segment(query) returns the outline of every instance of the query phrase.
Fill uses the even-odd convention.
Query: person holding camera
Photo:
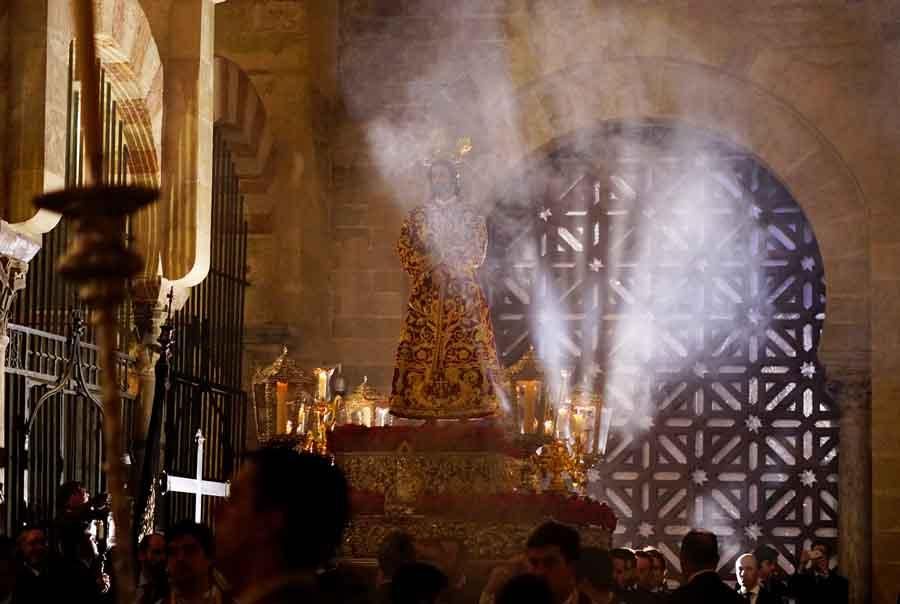
[[[802,551],[796,574],[791,577],[790,584],[790,590],[797,604],[846,604],[849,599],[849,583],[847,579],[839,575],[836,570],[830,567],[831,548],[827,543],[818,541],[813,543],[812,549]]]
[[[54,525],[56,551],[61,560],[61,567],[72,590],[80,596],[80,601],[89,602],[102,602],[112,598],[110,577],[105,571],[106,545],[105,540],[98,542],[98,524],[105,528],[110,512],[110,503],[108,494],[100,494],[92,499],[82,483],[78,481],[71,481],[61,485],[58,496],[58,513]]]

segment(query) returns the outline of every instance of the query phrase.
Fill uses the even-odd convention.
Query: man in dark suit
[[[336,582],[328,581],[321,585],[319,572],[333,559],[342,540],[349,516],[349,497],[345,474],[327,458],[279,447],[267,447],[251,452],[232,485],[230,498],[219,519],[217,534],[219,538],[217,562],[243,604],[285,604],[297,602],[346,602],[345,593],[328,593]],[[311,484],[315,495],[310,494]]]
[[[529,573],[542,577],[550,587],[556,604],[589,604],[589,598],[578,590],[576,564],[581,554],[580,536],[574,528],[549,520],[536,528],[529,537],[526,543],[526,559]]]
[[[695,529],[688,532],[682,540],[680,556],[682,573],[686,581],[681,587],[673,592],[669,600],[669,604],[745,604],[744,600],[720,578],[716,570],[719,559],[718,541],[715,535],[708,531]]]
[[[835,569],[830,568],[831,548],[826,542],[814,542],[812,550],[802,552],[800,562],[796,573],[790,578],[789,587],[798,604],[846,604],[849,599],[849,583],[847,579],[839,575]]]
[[[754,550],[753,555],[757,562],[758,574],[762,592],[767,593],[776,604],[780,604],[789,597],[788,587],[783,575],[781,568],[778,563],[778,552],[772,547],[768,545],[760,545]]]
[[[781,604],[772,593],[763,590],[759,578],[759,573],[758,564],[755,557],[750,553],[745,553],[738,557],[735,566],[735,574],[737,578],[738,584],[737,590],[747,604]]]
[[[634,552],[636,561],[635,572],[636,583],[632,591],[628,593],[626,600],[627,604],[660,604],[663,600],[663,596],[653,592],[654,585],[653,564],[653,558],[649,552],[642,550],[638,550]]]
[[[590,546],[582,549],[576,568],[579,585],[579,591],[590,599],[593,604],[623,604],[622,600],[616,598],[614,592],[613,565],[609,552],[602,548]]]
[[[416,561],[416,553],[414,540],[410,534],[399,530],[389,533],[382,541],[377,552],[378,574],[376,588],[376,604],[388,604],[391,600],[391,585],[394,575],[399,568]]]

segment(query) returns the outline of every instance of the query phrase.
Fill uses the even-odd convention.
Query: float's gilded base
[[[418,543],[456,543],[463,547],[469,561],[482,562],[504,560],[521,553],[530,532],[543,521],[551,519],[577,526],[586,544],[608,547],[617,520],[606,504],[560,492],[534,493],[528,475],[530,449],[523,449],[508,440],[499,426],[492,422],[468,422],[442,425],[371,428],[352,426],[338,428],[329,435],[329,449],[346,474],[352,490],[353,517],[344,543],[343,556],[357,561],[374,559],[382,539],[393,530],[401,530],[412,534]]]

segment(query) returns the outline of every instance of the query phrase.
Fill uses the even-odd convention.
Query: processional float
[[[583,542],[607,548],[617,520],[608,505],[587,496],[588,477],[605,449],[611,413],[602,403],[603,383],[592,374],[570,389],[571,368],[547,366],[532,348],[517,363],[504,369],[498,362],[490,312],[476,273],[486,257],[487,233],[485,219],[464,197],[460,183],[461,156],[473,148],[469,139],[462,139],[455,154],[436,154],[427,165],[433,197],[411,211],[403,224],[397,250],[410,281],[410,301],[399,340],[390,396],[378,393],[366,379],[346,397],[342,387],[332,389],[329,370],[302,371],[285,349],[272,365],[257,372],[253,398],[260,442],[328,455],[344,470],[350,484],[352,516],[341,556],[362,566],[372,563],[382,539],[394,529],[411,533],[418,544],[440,553],[429,559],[451,574],[446,551],[467,551],[473,577],[521,551],[529,533],[539,523],[550,518],[579,526]]]

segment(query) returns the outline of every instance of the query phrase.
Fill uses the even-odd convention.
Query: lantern
[[[271,365],[257,370],[252,382],[252,396],[255,414],[258,439],[262,443],[277,435],[297,431],[304,431],[306,420],[305,416],[307,407],[314,400],[315,380],[299,367],[294,360],[289,358],[287,346],[283,346],[282,353]]]
[[[602,394],[585,379],[572,393],[570,407],[571,411],[569,427],[573,440],[580,441],[589,452],[598,452],[598,437],[597,428],[604,409]]]
[[[345,404],[348,423],[370,427],[381,427],[390,422],[388,400],[368,383],[367,377],[364,377],[362,382],[346,399]]]
[[[514,402],[512,411],[515,428],[521,434],[538,434],[543,433],[547,430],[546,426],[549,409],[548,402],[544,389],[544,371],[533,347],[529,347],[525,354],[515,363],[507,369],[507,376],[510,390]]]

